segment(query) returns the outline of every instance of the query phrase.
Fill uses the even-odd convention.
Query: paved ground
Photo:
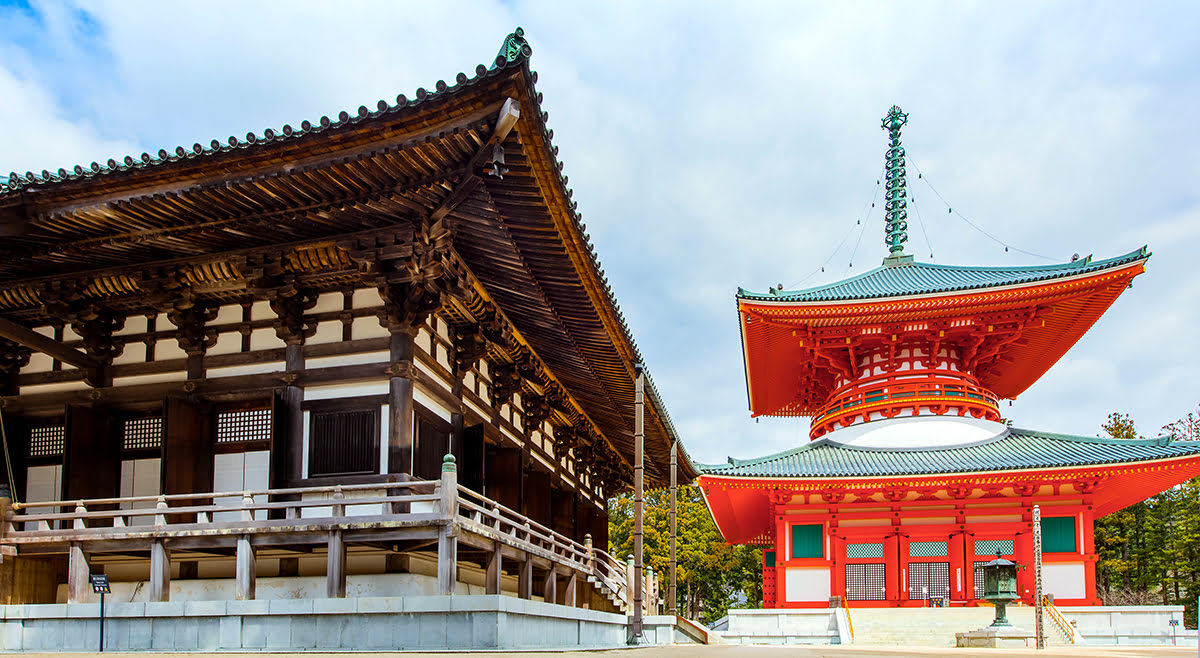
[[[745,656],[752,658],[778,658],[795,656],[818,658],[848,658],[894,656],[954,656],[958,658],[998,658],[1002,656],[1025,655],[1043,658],[1072,657],[1105,658],[1174,657],[1197,656],[1197,648],[1193,646],[1167,647],[1098,647],[1052,648],[1041,651],[1030,649],[969,649],[880,646],[813,647],[797,646],[778,647],[717,645],[719,646],[682,646],[623,649],[603,651],[539,652],[548,656],[586,658],[609,656],[620,658],[681,658],[693,656],[711,656],[715,658],[734,658]],[[264,653],[192,653],[188,656],[212,656],[216,658],[314,658],[318,656],[337,656],[359,658],[417,658],[422,656],[442,658],[455,652],[423,653],[367,653],[359,652],[339,654],[308,652],[298,653],[276,652]],[[471,652],[472,658],[510,658],[523,652]],[[105,658],[144,658],[157,654],[104,652]],[[25,656],[50,656],[58,654],[21,654]],[[177,656],[182,654],[163,654]]]

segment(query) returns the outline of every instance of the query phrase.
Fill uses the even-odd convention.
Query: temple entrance
[[[908,568],[908,600],[923,600],[940,599],[943,606],[950,598],[949,562],[912,562]]]

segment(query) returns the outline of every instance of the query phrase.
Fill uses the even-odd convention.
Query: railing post
[[[452,454],[446,454],[443,461],[440,484],[441,510],[446,522],[439,530],[438,547],[438,593],[444,595],[453,594],[457,576],[457,557],[456,518],[458,511],[458,489],[456,460]]]
[[[345,504],[336,501],[343,501],[345,498],[341,484],[335,486],[335,490],[332,498],[335,502],[331,507],[332,516],[337,517],[345,516],[346,510]]]
[[[253,498],[248,492],[244,491],[242,498],[242,504],[241,521],[253,521],[253,510],[249,508],[254,504]]]
[[[87,513],[86,507],[83,501],[78,501],[75,510],[75,514],[78,515],[73,522],[73,529],[79,530],[86,529],[85,519],[81,516]]]
[[[587,554],[587,564],[589,571],[594,574],[596,570],[595,565],[595,558],[592,535],[589,533],[585,535],[585,541],[584,541]]]
[[[165,511],[168,509],[168,505],[164,495],[160,495],[157,500],[156,507],[156,513],[154,517],[154,526],[163,526],[167,525],[166,516]]]

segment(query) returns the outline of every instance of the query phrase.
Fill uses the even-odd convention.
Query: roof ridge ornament
[[[527,58],[531,56],[532,50],[524,36],[524,29],[518,26],[513,32],[507,35],[497,55],[493,64],[492,69],[498,68],[522,58]]]
[[[889,146],[886,156],[885,190],[886,230],[885,242],[890,250],[890,255],[884,261],[884,265],[898,265],[912,262],[912,256],[905,257],[903,253],[903,245],[907,240],[906,160],[905,151],[900,142],[901,128],[907,124],[908,115],[894,104],[881,120],[881,128],[889,132]]]

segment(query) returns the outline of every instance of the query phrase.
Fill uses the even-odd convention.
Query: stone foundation
[[[495,595],[446,596],[143,603],[108,603],[105,610],[105,649],[115,651],[315,650],[546,649],[616,648],[627,645],[627,617],[620,615]],[[99,632],[99,604],[19,605],[0,606],[0,651],[97,651]],[[647,617],[647,643],[664,644],[680,640],[672,617]]]

